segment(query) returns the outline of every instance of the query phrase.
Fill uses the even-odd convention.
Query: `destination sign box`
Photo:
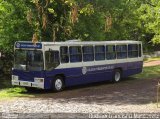
[[[35,43],[37,44],[32,43],[18,42],[15,44],[15,48],[31,48],[38,49],[42,49],[42,44],[40,43]]]

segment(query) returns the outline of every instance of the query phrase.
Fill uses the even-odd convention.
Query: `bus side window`
[[[102,44],[102,46],[95,46],[95,60],[98,60],[96,61],[100,60],[104,60],[105,58],[105,48]]]
[[[106,58],[107,60],[111,60],[116,59],[115,45],[109,45],[107,46],[106,47]]]
[[[82,57],[81,46],[71,46],[70,48],[69,46],[70,56],[70,62],[81,62],[82,61]]]
[[[122,59],[127,58],[127,45],[117,45],[116,48],[117,55],[117,59]]]
[[[94,51],[93,46],[84,46],[82,47],[83,53],[83,61],[85,62],[90,61],[94,61]]]
[[[67,46],[63,46],[61,47],[60,48],[60,52],[61,56],[60,54],[61,58],[61,63],[68,63],[69,61],[68,47]]]
[[[138,57],[138,45],[136,44],[129,44],[128,47],[128,57],[130,58],[134,58]]]
[[[57,51],[47,51],[45,52],[46,66],[46,70],[51,70],[55,68],[59,65],[60,61],[59,63],[59,52]]]

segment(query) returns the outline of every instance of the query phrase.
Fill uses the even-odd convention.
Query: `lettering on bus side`
[[[88,72],[101,71],[105,70],[109,70],[114,69],[114,66],[110,65],[111,66],[106,66],[92,67],[83,67],[82,70],[82,74],[84,75]]]

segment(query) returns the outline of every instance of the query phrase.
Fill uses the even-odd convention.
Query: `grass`
[[[160,57],[151,57],[153,58],[148,58],[144,59],[144,62],[147,63],[152,61],[156,61],[160,60]]]
[[[31,95],[26,93],[26,90],[22,87],[10,87],[12,88],[1,89],[0,92],[0,100],[4,100],[13,98],[14,97],[34,97]]]
[[[147,79],[156,78],[160,78],[160,66],[158,65],[156,66],[144,67],[143,70],[143,72],[139,74],[133,76],[133,77],[141,79]]]

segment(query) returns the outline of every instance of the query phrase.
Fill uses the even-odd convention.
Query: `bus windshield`
[[[44,66],[43,65],[43,55],[42,51],[32,50],[24,50],[18,49],[20,50],[15,50],[15,56],[14,65],[14,69],[22,70],[33,71],[42,71]]]

